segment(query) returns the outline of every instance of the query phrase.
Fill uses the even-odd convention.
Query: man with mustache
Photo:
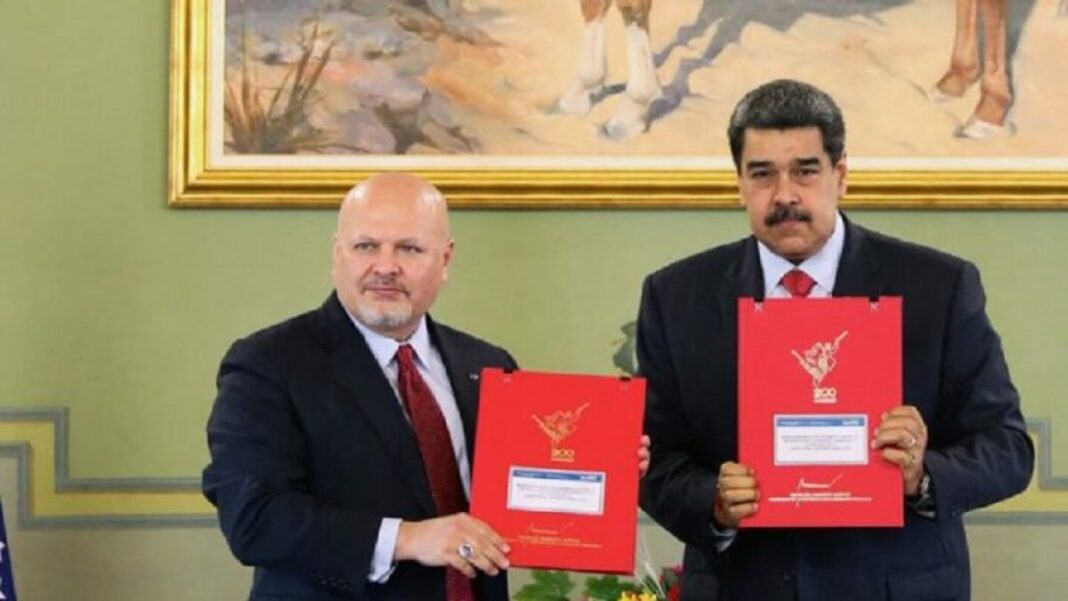
[[[467,514],[480,373],[484,367],[516,368],[516,363],[506,351],[432,320],[427,313],[445,281],[454,249],[444,196],[425,180],[401,172],[376,175],[353,188],[341,203],[333,245],[333,293],[320,308],[236,341],[224,358],[218,376],[218,394],[207,428],[211,460],[203,475],[204,494],[218,508],[221,528],[236,558],[255,568],[250,599],[320,600],[361,599],[475,601],[507,601],[508,545],[487,524]],[[637,452],[640,472],[648,466],[647,438]]]
[[[686,545],[681,587],[683,600],[793,600],[970,599],[969,561],[961,514],[1022,492],[1031,476],[1034,454],[998,337],[984,310],[985,297],[976,267],[960,258],[873,232],[851,222],[837,208],[846,190],[845,126],[839,109],[826,93],[800,81],[778,80],[753,89],[735,106],[727,132],[741,196],[753,235],[681,260],[650,275],[644,284],[638,323],[637,352],[640,374],[649,380],[645,429],[655,442],[654,458],[642,486],[641,507]],[[903,405],[886,413],[875,431],[873,444],[883,459],[899,467],[905,488],[903,529],[737,529],[740,523],[761,510],[760,474],[737,462],[737,301],[739,297],[903,296]]]

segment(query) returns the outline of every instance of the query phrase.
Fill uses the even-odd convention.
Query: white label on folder
[[[591,472],[534,468],[512,466],[509,471],[507,509],[514,510],[599,515],[604,514],[604,503],[606,474],[602,472]]]
[[[832,415],[775,415],[774,420],[774,465],[862,465],[868,463],[869,454],[868,431],[868,417],[864,414]]]

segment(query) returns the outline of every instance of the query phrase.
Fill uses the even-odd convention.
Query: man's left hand
[[[641,435],[640,444],[638,451],[639,467],[639,477],[642,478],[647,474],[651,456],[650,447],[650,437],[647,435]]]
[[[900,467],[903,475],[905,496],[916,496],[924,471],[924,454],[928,440],[927,428],[920,413],[914,406],[904,405],[893,409],[883,414],[881,422],[875,432],[875,438],[872,442],[873,449],[881,449],[883,459]]]

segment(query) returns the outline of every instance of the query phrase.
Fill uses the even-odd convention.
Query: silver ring
[[[473,558],[475,551],[474,546],[468,542],[464,542],[457,547],[457,552],[461,558],[469,561]]]
[[[916,437],[911,435],[910,436],[907,446],[906,444],[906,448],[910,448],[914,447],[917,443],[918,442]]]

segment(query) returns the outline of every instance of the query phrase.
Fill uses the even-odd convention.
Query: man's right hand
[[[748,466],[730,461],[722,463],[717,479],[716,493],[713,505],[713,517],[718,527],[727,528],[737,528],[741,520],[754,515],[758,509],[759,489],[752,470]]]
[[[399,527],[394,554],[394,561],[413,561],[430,566],[452,566],[471,578],[476,577],[476,569],[493,576],[510,566],[507,556],[511,547],[485,523],[465,513],[420,521],[402,521]],[[473,549],[470,557],[466,559],[460,555],[459,548],[466,543]]]

